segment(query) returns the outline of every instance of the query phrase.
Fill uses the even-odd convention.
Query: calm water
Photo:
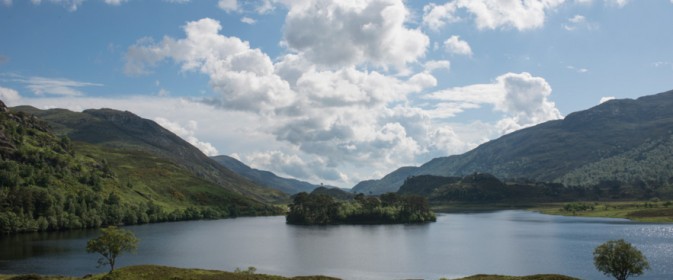
[[[607,279],[593,268],[592,251],[598,245],[608,240],[622,238],[632,243],[645,253],[652,267],[641,279],[673,279],[673,225],[641,224],[615,219],[580,218],[552,216],[522,211],[501,211],[492,213],[440,215],[436,223],[425,225],[347,226],[309,227],[285,225],[283,217],[242,218],[227,220],[180,222],[129,227],[141,240],[137,254],[120,256],[119,265],[152,264],[225,270],[255,266],[258,272],[288,276],[321,274],[350,279],[389,279],[457,277],[480,273],[518,275],[545,273],[561,273],[585,279]],[[107,271],[95,268],[97,256],[85,253],[85,241],[97,235],[97,230],[62,233],[32,234],[0,238],[0,273],[23,273],[62,274],[79,276]]]

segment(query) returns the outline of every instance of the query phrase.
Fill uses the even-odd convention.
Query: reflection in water
[[[230,270],[254,266],[262,273],[277,274],[289,276],[322,274],[349,279],[388,279],[458,277],[480,273],[520,275],[543,273],[561,273],[585,279],[607,279],[594,269],[592,261],[592,249],[607,240],[624,238],[643,251],[650,261],[652,269],[639,279],[670,279],[673,274],[670,261],[673,256],[673,225],[631,223],[624,220],[551,216],[522,211],[502,211],[493,213],[451,214],[439,215],[437,223],[422,225],[305,226],[286,226],[283,217],[242,218],[227,220],[182,222],[127,227],[141,239],[137,255],[124,255],[119,260],[121,266],[148,263],[185,267]],[[96,235],[97,230],[19,235],[0,237],[0,273],[32,273],[80,275],[105,272],[104,268],[95,269],[97,256],[85,253],[85,242]]]

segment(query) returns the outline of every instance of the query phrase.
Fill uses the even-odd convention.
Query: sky
[[[507,133],[564,116],[614,98],[633,98],[673,90],[673,0],[414,0],[238,0],[0,0],[0,99],[10,106],[29,105],[42,109],[65,108],[76,111],[92,108],[108,108],[127,110],[154,121],[177,134],[209,155],[230,155],[251,166],[306,181],[349,188],[362,180],[379,178],[401,166],[420,165],[434,158],[462,153]]]

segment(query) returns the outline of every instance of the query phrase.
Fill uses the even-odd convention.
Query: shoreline
[[[574,217],[619,218],[636,222],[649,223],[673,223],[673,204],[661,201],[578,201],[574,202],[527,203],[487,203],[483,204],[461,203],[436,204],[431,207],[436,213],[472,213],[489,212],[505,210],[525,210],[550,215]]]
[[[162,279],[189,279],[198,280],[223,279],[242,280],[246,279],[265,280],[282,280],[286,279],[307,280],[338,280],[342,278],[318,275],[286,277],[277,275],[257,274],[253,267],[243,270],[237,270],[233,272],[193,268],[181,268],[168,266],[152,265],[137,265],[119,268],[110,274],[104,273],[79,277],[52,275],[38,275],[34,274],[12,275],[6,275],[0,274],[0,280],[23,280],[27,279],[34,280],[73,280],[80,279],[101,280],[116,279],[114,280],[139,279],[157,280]],[[578,280],[569,276],[554,274],[541,274],[525,276],[514,276],[492,275],[479,274],[460,278],[456,278],[452,280]],[[440,278],[440,280],[449,280],[449,278]]]

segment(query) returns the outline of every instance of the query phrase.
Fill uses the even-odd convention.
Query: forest
[[[362,194],[356,195],[353,200],[338,200],[328,195],[317,193],[310,194],[303,192],[294,196],[293,202],[289,206],[289,211],[286,217],[287,224],[304,225],[362,224],[386,224],[435,222],[437,217],[430,208],[427,200],[421,196],[409,195],[399,195],[395,193],[388,193],[377,196],[366,196]]]

